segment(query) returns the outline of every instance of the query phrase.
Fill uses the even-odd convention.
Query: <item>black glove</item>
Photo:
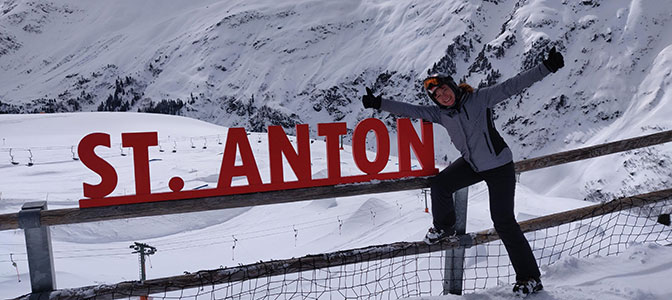
[[[367,94],[362,96],[362,102],[364,107],[367,108],[371,108],[380,109],[381,103],[381,97],[380,95],[376,96],[374,96],[372,90],[368,87],[366,88]]]
[[[554,73],[559,69],[563,67],[564,67],[564,60],[562,55],[558,52],[556,52],[556,48],[554,47],[549,51],[547,59],[543,61],[543,63],[550,71]]]

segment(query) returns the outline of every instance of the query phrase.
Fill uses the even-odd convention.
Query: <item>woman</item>
[[[464,83],[458,86],[449,75],[441,74],[434,74],[423,81],[424,89],[437,106],[419,106],[385,99],[374,95],[368,87],[367,94],[362,97],[364,107],[379,109],[403,116],[422,119],[443,125],[447,130],[454,146],[461,152],[461,157],[443,170],[432,179],[431,192],[433,223],[424,240],[427,244],[435,244],[455,235],[455,214],[452,194],[460,189],[484,180],[488,186],[491,216],[496,230],[507,250],[511,262],[516,273],[516,283],[513,289],[514,293],[526,295],[543,289],[540,279],[540,272],[533,253],[514,216],[514,204],[515,174],[512,153],[495,128],[492,118],[492,107],[516,94],[564,66],[563,56],[552,48],[543,63],[497,85],[476,90]]]

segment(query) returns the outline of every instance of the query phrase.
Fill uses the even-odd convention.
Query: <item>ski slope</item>
[[[431,216],[425,212],[424,197],[420,190],[409,191],[185,214],[58,226],[51,227],[58,289],[138,279],[138,258],[128,247],[135,241],[155,246],[159,251],[149,259],[148,278],[158,278],[202,270],[275,259],[281,259],[400,241],[419,241],[431,223]],[[219,170],[227,128],[184,117],[134,113],[69,113],[65,114],[0,115],[0,156],[5,157],[0,163],[0,213],[14,213],[27,201],[47,200],[50,209],[75,207],[82,196],[82,182],[96,184],[100,178],[73,157],[72,149],[85,134],[104,131],[112,136],[112,148],[97,147],[96,151],[113,165],[119,174],[119,184],[113,195],[133,194],[132,153],[119,147],[121,132],[158,131],[161,146],[150,148],[150,169],[152,192],[168,191],[168,181],[173,175],[185,179],[185,190],[216,186]],[[613,299],[667,299],[672,293],[672,287],[651,284],[672,275],[672,251],[667,247],[635,244],[632,249],[620,256],[582,259],[566,258],[542,270],[547,291],[536,297],[542,299],[582,299],[613,294]],[[30,292],[23,232],[19,230],[0,231],[0,296],[6,299]],[[518,184],[516,199],[516,212],[521,220],[593,204],[589,202],[538,194],[526,185]],[[491,228],[486,185],[478,184],[470,187],[467,232]],[[270,180],[265,134],[251,133],[249,137],[264,183]],[[311,147],[314,178],[326,177],[326,158],[324,141],[316,137]],[[467,299],[510,299],[509,285],[468,294]],[[351,175],[359,172],[350,155],[352,149],[346,144],[341,152],[343,174]],[[391,158],[387,168],[394,171],[396,158]],[[34,166],[27,167],[31,152]],[[9,148],[12,152],[15,165],[10,162]],[[11,266],[10,253],[18,267]],[[291,179],[291,171],[284,173]]]

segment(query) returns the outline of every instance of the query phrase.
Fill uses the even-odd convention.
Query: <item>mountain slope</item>
[[[58,2],[6,0],[0,8],[0,111],[9,113],[114,110],[150,111],[183,115],[226,126],[244,126],[250,131],[265,131],[267,125],[281,125],[290,131],[296,123],[347,122],[351,129],[362,118],[379,117],[394,129],[393,115],[363,109],[359,100],[366,85],[394,100],[431,105],[418,87],[427,71],[444,70],[477,87],[493,85],[541,62],[550,47],[555,46],[565,55],[566,67],[495,108],[496,123],[518,159],[670,129],[668,112],[672,31],[669,31],[672,5],[664,0],[466,1],[425,2],[419,1],[284,1],[279,4],[272,1],[142,1],[84,2],[71,0]],[[668,164],[670,151],[657,147],[593,161],[579,168],[555,169],[530,178],[530,184],[554,195],[599,200],[668,185],[671,173]],[[436,127],[437,158],[446,162],[458,157],[443,129]],[[556,172],[574,174],[560,183],[543,181]],[[587,172],[588,168],[605,172]]]

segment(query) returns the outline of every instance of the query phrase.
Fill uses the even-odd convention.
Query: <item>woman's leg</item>
[[[433,224],[434,228],[444,230],[453,230],[455,223],[455,211],[453,199],[453,193],[458,190],[476,183],[482,180],[480,176],[473,170],[463,158],[460,158],[454,162],[431,179],[431,192],[432,208]]]
[[[490,202],[491,217],[494,223],[494,227],[501,239],[508,253],[511,262],[515,270],[517,280],[527,280],[531,278],[539,278],[540,274],[538,266],[528,241],[522,232],[519,225],[515,219],[514,210],[515,176],[514,164],[512,163],[500,167],[480,173],[478,174],[482,175],[488,186]]]

